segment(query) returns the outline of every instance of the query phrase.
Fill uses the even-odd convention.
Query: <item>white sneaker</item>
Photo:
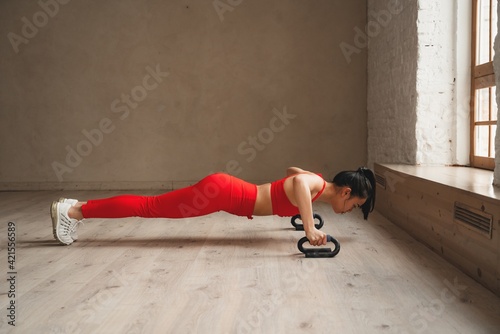
[[[71,204],[67,203],[61,203],[57,201],[52,203],[51,210],[51,214],[53,229],[53,233],[55,238],[62,244],[66,245],[70,245],[74,241],[70,234],[75,231],[79,222],[77,219],[73,219],[69,218],[68,214],[68,210],[71,208]]]
[[[60,203],[66,203],[71,205],[72,206],[79,202],[75,199],[70,199],[62,197],[59,200]],[[75,241],[79,240],[78,239],[78,235],[76,229],[76,227],[70,234],[71,238]]]
[[[67,203],[72,205],[72,206],[76,204],[77,202],[78,204],[78,200],[76,199],[72,199],[61,197],[60,199],[59,197],[59,202],[62,203]]]

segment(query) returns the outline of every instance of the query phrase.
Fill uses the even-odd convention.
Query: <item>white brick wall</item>
[[[394,2],[399,2],[403,10],[397,15],[393,15],[388,25],[378,35],[370,37],[368,52],[368,162],[371,166],[374,162],[433,165],[468,164],[468,139],[469,69],[467,55],[469,41],[464,38],[470,25],[467,21],[470,17],[467,7],[471,5],[453,0],[398,0],[368,0],[368,20],[373,20],[371,13],[377,13],[386,9]],[[496,160],[495,183],[500,186],[500,135],[496,134]],[[497,35],[495,64],[496,68],[500,68],[500,42]],[[500,71],[497,71],[497,83],[500,83]],[[500,104],[500,91],[497,91],[497,100]]]
[[[494,45],[495,52],[494,61],[494,65],[496,81],[497,91],[496,89],[497,97],[496,95],[497,106],[500,106],[500,89],[497,88],[500,87],[500,35],[497,34]],[[497,129],[495,141],[495,156],[496,154],[495,164],[494,183],[496,186],[500,186],[500,127],[497,125]],[[498,13],[498,17],[500,17],[500,0],[499,0],[499,4],[497,7]],[[500,107],[497,116],[498,121],[500,118]],[[500,19],[498,22],[498,30],[500,33]]]
[[[416,163],[423,165],[445,165],[454,163],[455,153],[452,146],[454,137],[455,111],[453,103],[455,85],[454,81],[455,77],[454,55],[455,51],[453,35],[454,9],[453,0],[419,0],[419,7],[417,25],[418,35],[417,88],[417,112],[416,135],[417,144]]]
[[[417,97],[416,84],[418,45],[417,19],[418,7],[416,1],[410,0],[406,1],[399,1],[400,13],[392,15],[387,25],[380,30],[379,34],[370,38],[368,50],[368,94],[367,98],[368,114],[368,162],[371,166],[374,162],[387,163],[398,163],[415,164],[417,144],[415,131],[417,119],[416,115]],[[377,22],[375,16],[389,10],[389,6],[396,2],[389,0],[368,0],[368,20]]]

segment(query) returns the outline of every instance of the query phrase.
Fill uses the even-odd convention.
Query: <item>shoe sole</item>
[[[51,219],[52,219],[53,233],[54,238],[58,241],[59,244],[66,246],[70,244],[67,244],[63,242],[58,238],[57,231],[57,219],[58,215],[57,208],[58,201],[54,201],[51,205],[50,209]]]

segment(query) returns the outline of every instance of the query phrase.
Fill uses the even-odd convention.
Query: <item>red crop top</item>
[[[272,208],[273,214],[283,217],[291,217],[299,214],[299,210],[297,206],[293,205],[288,198],[285,192],[284,187],[284,182],[290,177],[297,175],[298,174],[294,174],[279,180],[275,181],[271,183],[271,194]],[[324,190],[326,186],[326,181],[324,181],[323,187],[312,200],[313,203],[321,194]],[[316,174],[321,177],[321,174]]]

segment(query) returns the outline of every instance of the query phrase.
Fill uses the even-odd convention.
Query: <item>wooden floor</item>
[[[202,218],[181,220],[152,219],[88,220],[79,230],[79,240],[70,246],[59,246],[53,239],[48,211],[50,202],[60,196],[60,192],[0,192],[0,269],[8,279],[7,245],[8,221],[16,223],[15,299],[9,298],[6,279],[2,278],[0,297],[1,313],[0,332],[39,333],[353,333],[500,333],[500,299],[433,253],[375,212],[366,223],[359,213],[336,215],[326,206],[318,205],[315,210],[326,220],[324,231],[337,237],[343,247],[337,257],[332,259],[306,259],[297,252],[296,242],[304,233],[293,231],[288,218],[260,217],[250,220],[221,213]],[[117,192],[75,192],[67,195],[81,199],[109,196]],[[7,308],[11,300],[15,300],[15,330],[7,323],[9,312]]]

